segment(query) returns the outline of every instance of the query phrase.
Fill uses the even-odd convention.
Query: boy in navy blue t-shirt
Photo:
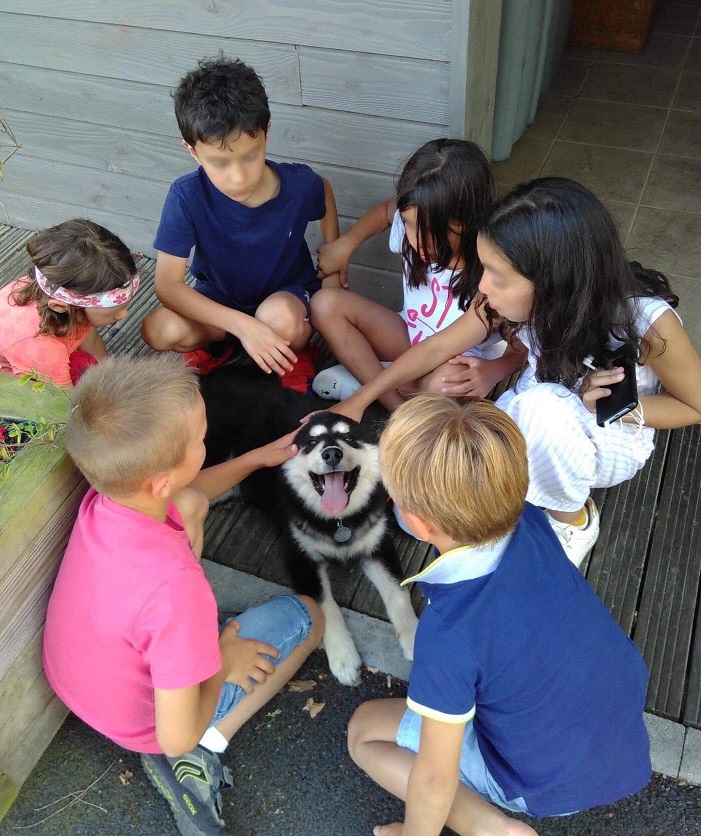
[[[339,234],[337,212],[331,185],[304,164],[275,163],[265,158],[271,115],[263,83],[253,70],[240,61],[223,58],[199,61],[199,68],[184,76],[174,95],[176,117],[186,149],[199,164],[199,169],[174,181],[167,195],[154,245],[158,252],[154,287],[162,305],[144,320],[142,337],[153,349],[193,352],[189,359],[204,371],[213,364],[204,349],[219,357],[230,355],[240,345],[264,371],[282,374],[291,370],[312,332],[308,319],[310,296],[321,286],[304,236],[308,222],[318,219],[324,243],[335,240]],[[185,283],[187,260],[194,246],[192,273],[196,279],[194,289]],[[340,284],[337,274],[324,280],[325,284]]]
[[[457,833],[535,835],[528,823],[507,817],[499,808],[540,817],[565,815],[615,801],[645,787],[651,775],[649,744],[643,718],[648,673],[640,653],[565,554],[542,511],[525,502],[529,474],[525,442],[514,421],[486,400],[460,404],[445,397],[424,395],[411,399],[393,414],[380,440],[380,462],[385,482],[407,525],[419,539],[435,544],[440,556],[412,580],[420,583],[427,605],[419,620],[407,700],[379,700],[363,704],[351,719],[348,734],[350,756],[373,780],[406,801],[405,822],[376,827],[375,836],[437,836],[446,824]]]

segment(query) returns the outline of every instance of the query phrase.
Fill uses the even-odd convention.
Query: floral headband
[[[83,308],[109,308],[121,306],[129,301],[134,295],[139,287],[140,277],[138,273],[133,276],[129,283],[121,287],[99,293],[87,294],[78,293],[72,290],[62,287],[49,287],[46,278],[36,266],[34,266],[35,276],[37,283],[43,292],[51,298],[74,307]]]

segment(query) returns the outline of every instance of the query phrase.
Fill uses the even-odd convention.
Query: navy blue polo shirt
[[[279,194],[258,207],[249,207],[228,197],[213,185],[202,168],[177,179],[170,188],[163,209],[154,245],[154,249],[186,259],[195,248],[191,271],[197,280],[196,289],[218,302],[251,314],[265,298],[280,290],[302,288],[312,294],[320,285],[304,235],[309,222],[323,218],[326,210],[323,179],[307,165],[265,161],[276,172],[280,181]]]
[[[409,707],[421,714],[445,722],[472,722],[485,763],[509,800],[523,796],[530,812],[541,817],[570,813],[613,802],[645,787],[651,776],[648,738],[643,719],[648,673],[641,654],[564,553],[543,512],[528,503],[514,532],[494,547],[456,549],[441,556],[415,578],[429,603],[419,619],[407,700]]]

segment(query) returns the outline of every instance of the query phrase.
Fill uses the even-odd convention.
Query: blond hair
[[[525,440],[514,421],[490,401],[470,400],[461,404],[446,396],[418,395],[397,409],[391,417],[380,439],[380,466],[388,491],[402,509],[432,523],[443,533],[460,543],[480,545],[503,537],[514,527],[523,510],[528,484],[528,469]]]
[[[190,438],[191,424],[188,418],[196,404],[199,389],[196,374],[179,356],[167,354],[138,358],[122,356],[108,357],[85,373],[72,394],[74,407],[66,430],[66,443],[68,452],[89,483],[97,490],[108,495],[127,496],[136,493],[149,478],[182,465]]]

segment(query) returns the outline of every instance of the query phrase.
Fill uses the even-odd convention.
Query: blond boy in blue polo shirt
[[[395,411],[381,438],[380,457],[384,480],[406,523],[417,538],[433,543],[440,556],[411,581],[418,581],[427,600],[419,622],[407,700],[378,700],[363,704],[351,719],[348,736],[351,757],[372,779],[406,802],[405,821],[374,828],[375,836],[437,836],[446,824],[459,834],[531,836],[536,832],[529,824],[506,816],[499,808],[540,817],[565,815],[615,801],[642,789],[650,779],[649,745],[643,718],[648,673],[641,655],[567,557],[542,511],[525,502],[528,474],[525,441],[512,419],[488,401],[472,401],[462,405],[446,397],[418,396]]]

